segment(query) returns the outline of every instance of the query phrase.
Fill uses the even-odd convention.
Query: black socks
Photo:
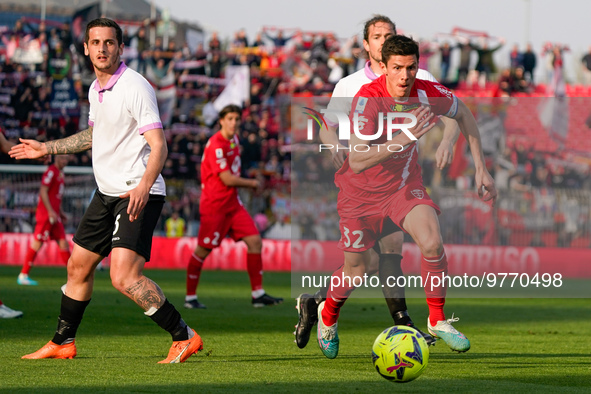
[[[149,316],[149,317],[161,327],[172,335],[173,341],[181,341],[188,340],[188,329],[186,324],[180,314],[172,304],[166,299],[164,303],[156,312]]]
[[[90,300],[86,301],[78,301],[71,298],[64,294],[62,294],[61,307],[60,315],[58,319],[58,326],[52,342],[61,345],[72,342],[76,335],[76,332],[79,326],[86,308],[90,302]]]

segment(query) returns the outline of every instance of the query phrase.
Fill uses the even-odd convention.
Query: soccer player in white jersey
[[[363,44],[368,56],[368,60],[364,68],[340,80],[335,86],[325,117],[328,129],[323,127],[320,132],[322,143],[332,147],[331,152],[334,165],[338,170],[343,165],[347,148],[340,143],[337,135],[338,121],[334,111],[349,115],[353,98],[362,86],[378,78],[383,73],[380,66],[382,45],[387,38],[397,34],[395,24],[386,15],[376,15],[364,23]],[[407,325],[417,329],[408,314],[404,289],[396,286],[390,287],[386,285],[388,277],[397,277],[403,275],[401,267],[403,238],[402,230],[386,219],[382,238],[374,251],[372,248],[372,262],[368,274],[373,274],[377,271],[383,285],[382,289],[392,318],[396,325]],[[308,342],[311,331],[317,320],[317,306],[326,296],[327,288],[322,288],[313,297],[309,294],[301,294],[297,300],[299,318],[295,333],[297,346],[303,348]],[[441,169],[451,162],[453,155],[453,147],[460,131],[455,121],[447,118],[441,118],[442,125],[437,127],[444,127],[443,138],[436,153],[436,164]],[[416,78],[433,82],[438,82],[427,70],[419,69]],[[421,331],[429,345],[435,344],[435,338]],[[337,277],[341,273],[342,267],[336,271]]]
[[[68,265],[68,277],[66,285],[62,287],[61,311],[55,337],[38,351],[22,357],[28,359],[53,358],[72,358],[76,356],[75,335],[92,294],[95,268],[103,258],[111,253],[110,275],[113,286],[140,306],[151,319],[172,335],[173,343],[167,358],[159,363],[180,363],[204,347],[199,335],[184,322],[179,312],[170,304],[157,284],[143,275],[143,267],[150,258],[153,232],[163,206],[165,197],[165,183],[160,174],[167,156],[167,148],[153,89],[141,75],[127,67],[120,59],[123,52],[122,31],[118,24],[108,18],[98,18],[87,24],[84,48],[94,67],[97,78],[90,87],[89,94],[90,109],[89,128],[68,138],[42,143],[32,140],[23,140],[10,150],[11,157],[19,159],[40,157],[50,154],[70,154],[92,149],[93,168],[98,188],[74,236],[74,247]]]

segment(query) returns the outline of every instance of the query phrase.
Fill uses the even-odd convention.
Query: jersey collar
[[[127,68],[124,62],[122,61],[115,73],[112,75],[107,83],[104,87],[101,87],[98,79],[95,81],[94,88],[99,94],[99,102],[103,102],[103,92],[112,88]]]
[[[373,81],[379,77],[377,74],[375,74],[371,67],[371,62],[369,61],[367,61],[364,68],[365,74],[369,79]]]

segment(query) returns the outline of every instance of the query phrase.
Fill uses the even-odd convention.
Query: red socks
[[[249,277],[251,285],[251,290],[254,291],[262,289],[262,257],[260,253],[247,253],[247,270]]]
[[[28,275],[37,253],[33,248],[29,247],[29,248],[26,253],[25,260],[21,272],[23,274]]]
[[[195,296],[197,289],[204,261],[204,260],[194,254],[192,254],[188,264],[187,272],[186,291],[186,296]]]
[[[331,284],[328,290],[327,297],[322,314],[323,323],[327,326],[331,326],[337,322],[341,308],[349,296],[355,288],[353,285],[353,276],[350,281],[347,277],[343,278],[343,267],[341,267],[331,275]]]
[[[429,310],[429,316],[430,324],[434,326],[441,320],[445,320],[445,315],[443,309],[445,303],[446,291],[446,286],[444,283],[442,275],[447,275],[447,258],[444,251],[441,255],[433,257],[422,257],[421,274],[427,299],[427,303]]]

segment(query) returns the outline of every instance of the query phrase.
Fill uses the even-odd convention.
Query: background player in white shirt
[[[333,162],[336,168],[341,168],[345,158],[346,147],[339,141],[337,134],[338,128],[338,119],[330,110],[349,115],[353,98],[362,86],[371,82],[383,73],[380,65],[382,45],[387,38],[397,34],[395,25],[388,16],[376,15],[364,23],[363,43],[368,59],[364,68],[340,80],[336,85],[329,103],[325,117],[328,128],[321,127],[320,136],[322,143],[332,147],[331,152]],[[368,275],[378,272],[382,284],[385,284],[388,277],[397,277],[403,275],[401,264],[404,235],[398,227],[390,223],[385,229],[383,238],[379,241],[379,251],[372,251],[371,265]],[[317,320],[317,306],[326,296],[327,288],[322,288],[313,296],[304,293],[297,298],[297,306],[299,318],[295,333],[297,346],[301,348],[306,346],[312,329]],[[460,133],[457,123],[453,119],[441,118],[441,123],[436,127],[443,127],[443,138],[436,153],[436,164],[440,170],[452,162],[453,154],[453,147]],[[415,327],[407,312],[404,288],[383,286],[382,289],[391,315],[395,324],[408,325]],[[419,69],[416,78],[434,82],[438,82],[428,71]],[[435,340],[428,333],[423,333],[429,345],[434,344]],[[337,276],[340,271],[342,267],[337,270]]]
[[[28,359],[51,358],[72,358],[76,356],[75,335],[92,294],[95,268],[103,258],[111,253],[111,281],[115,288],[138,304],[152,320],[172,335],[173,343],[167,358],[159,363],[180,363],[203,348],[203,343],[198,334],[187,326],[174,306],[170,304],[157,284],[143,275],[143,267],[150,258],[152,235],[164,203],[165,185],[160,173],[167,155],[167,149],[153,89],[141,75],[128,68],[120,59],[123,52],[122,30],[114,21],[101,17],[87,24],[84,48],[94,67],[97,78],[89,90],[90,109],[89,128],[68,138],[42,143],[32,140],[21,140],[21,144],[11,148],[10,155],[17,159],[41,157],[48,154],[64,154],[81,152],[92,148],[93,167],[98,188],[74,236],[74,247],[68,265],[68,280],[62,291],[61,311],[56,332],[52,340],[36,352],[22,357]]]

